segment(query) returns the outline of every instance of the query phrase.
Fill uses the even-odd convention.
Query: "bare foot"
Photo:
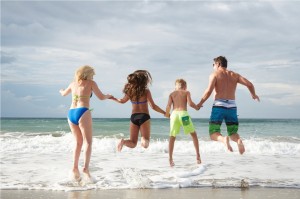
[[[245,151],[244,144],[243,146],[242,140],[239,139],[237,142],[238,147],[240,155],[241,154],[242,155]]]
[[[226,148],[231,152],[233,152],[233,150],[230,144],[230,141],[228,136],[226,136],[225,139],[226,139],[224,145],[225,143]]]
[[[121,139],[121,140],[118,145],[117,148],[118,152],[121,152],[123,146],[125,141],[123,140],[125,139]]]
[[[83,177],[82,182],[81,180],[82,185],[87,184],[93,184],[94,182],[93,178],[92,177],[89,172],[89,170],[84,168],[83,171]]]
[[[199,155],[197,158],[197,164],[201,164],[201,159]]]
[[[89,172],[89,170],[84,168],[83,171],[83,175],[84,173],[85,177],[91,178],[91,176]]]
[[[78,169],[73,169],[72,173],[73,171],[73,179],[76,181],[80,181],[81,179],[80,173]]]
[[[175,166],[175,164],[173,160],[174,159],[169,159],[170,166],[173,167]]]

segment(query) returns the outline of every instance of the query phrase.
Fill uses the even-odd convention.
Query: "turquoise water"
[[[240,119],[239,130],[240,135],[246,138],[255,137],[275,137],[283,139],[293,137],[300,138],[300,119]],[[27,135],[35,135],[37,134],[46,135],[50,134],[59,136],[70,132],[70,130],[66,118],[1,118],[1,133],[17,133]],[[125,135],[129,134],[129,118],[93,118],[93,136],[98,137],[117,137],[121,134]],[[161,118],[151,119],[151,139],[167,139],[169,130],[169,119]],[[208,139],[208,119],[193,119],[194,126],[199,137],[204,139]],[[226,125],[222,124],[222,132],[226,133]],[[178,139],[186,139],[182,132]]]

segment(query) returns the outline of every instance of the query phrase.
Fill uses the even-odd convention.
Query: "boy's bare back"
[[[170,112],[173,104],[173,111],[187,111],[187,104],[191,107],[197,110],[199,110],[199,106],[198,108],[195,103],[192,101],[190,92],[186,90],[187,88],[187,86],[185,80],[181,79],[177,79],[175,83],[176,87],[175,91],[172,92],[169,96],[168,105],[167,103],[166,112],[166,117],[170,117]]]
[[[187,109],[188,95],[190,95],[189,91],[184,90],[180,89],[181,90],[176,90],[171,93],[170,96],[170,97],[172,101],[173,106],[173,110],[182,111],[184,110],[185,112]]]

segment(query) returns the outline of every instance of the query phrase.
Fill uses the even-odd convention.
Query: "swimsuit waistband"
[[[172,112],[176,113],[183,112],[187,112],[187,110],[173,110]]]
[[[215,107],[219,107],[232,108],[236,108],[236,105],[235,100],[234,100],[218,99],[214,101],[213,106]]]
[[[80,109],[84,108],[89,109],[89,107],[71,107],[70,110],[73,109]]]

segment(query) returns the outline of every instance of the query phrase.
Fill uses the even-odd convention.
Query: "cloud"
[[[231,11],[231,9],[229,5],[225,3],[214,3],[216,4],[212,4],[209,6],[211,10],[216,12],[220,11],[223,12],[227,12]]]
[[[287,60],[282,59],[280,60],[272,59],[274,60],[270,60],[262,62],[256,62],[256,63],[255,67],[260,68],[269,69],[273,70],[274,69],[282,69],[284,70],[299,66],[300,64],[300,60]]]
[[[287,106],[300,105],[300,84],[294,84],[274,83],[262,83],[264,84],[259,84],[260,89],[261,89],[263,94],[260,96],[265,100],[269,101],[272,103],[276,105]]]
[[[43,96],[35,96],[27,95],[27,96],[20,98],[20,100],[27,101],[46,101],[45,97]]]
[[[19,84],[21,83],[28,84],[51,85],[59,83],[65,83],[73,80],[74,73],[76,68],[82,65],[89,64],[96,65],[99,69],[99,70],[108,68],[109,63],[104,60],[98,60],[95,54],[82,51],[55,48],[37,47],[26,47],[14,48],[10,47],[6,48],[4,46],[3,51],[13,57],[14,57],[15,62],[7,62],[3,64],[1,70],[3,75],[1,81],[4,83],[11,83],[13,82]]]
[[[1,64],[10,64],[16,61],[16,58],[8,53],[1,51]]]
[[[66,117],[69,106],[69,101],[67,104],[68,98],[59,102],[64,102],[64,104],[60,104],[56,102],[58,98],[47,98],[48,96],[40,91],[39,94],[43,94],[43,96],[34,96],[30,95],[20,96],[13,91],[15,90],[11,90],[1,89],[1,117]],[[57,96],[59,96],[58,91],[57,92]],[[52,100],[55,99],[56,101]]]

